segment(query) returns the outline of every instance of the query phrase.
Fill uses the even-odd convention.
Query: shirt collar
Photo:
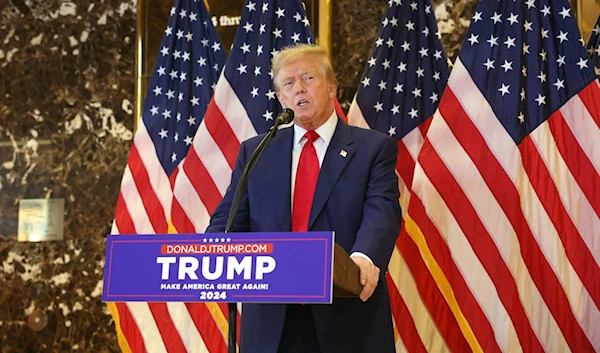
[[[325,141],[326,145],[329,145],[335,131],[338,122],[337,115],[334,110],[328,120],[322,125],[315,130],[318,133],[319,137]],[[294,125],[294,146],[300,142],[307,130],[295,124]]]

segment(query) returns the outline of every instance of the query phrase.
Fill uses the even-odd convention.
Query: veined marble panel
[[[0,8],[0,288],[0,352],[109,352],[118,351],[112,320],[104,304],[100,301],[105,241],[112,220],[121,178],[132,138],[136,9],[134,1],[47,0],[43,1],[14,0],[4,2]],[[65,201],[64,241],[29,243],[16,242],[19,199],[61,198]],[[47,316],[47,326],[38,332],[27,325],[29,314],[42,310]]]

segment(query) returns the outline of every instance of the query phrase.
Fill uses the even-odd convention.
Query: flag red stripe
[[[515,281],[489,233],[478,217],[477,213],[462,189],[430,144],[429,139],[426,139],[418,159],[426,174],[443,199],[454,216],[477,257],[495,286],[500,299],[512,321],[518,336],[523,347],[539,347],[538,352],[543,350],[529,324],[528,318],[522,306],[517,298],[519,297]],[[443,97],[450,97],[446,93]]]
[[[589,159],[579,144],[563,117],[561,112],[557,110],[548,120],[548,124],[553,136],[558,149],[565,163],[597,215],[600,215],[600,189],[594,186],[600,185],[600,177]]]
[[[235,162],[239,148],[240,143],[231,127],[216,104],[213,96],[206,114],[204,120],[207,129],[229,163],[231,169],[235,168]]]
[[[228,303],[219,302],[217,304],[228,323],[229,326],[229,308]],[[239,338],[236,337],[236,339],[239,344]],[[236,335],[237,337],[237,333],[239,332],[236,331]],[[236,322],[236,325],[238,324],[237,320]],[[236,330],[239,328],[236,327]]]
[[[168,229],[167,222],[165,218],[164,210],[160,201],[154,191],[150,182],[148,174],[140,158],[135,142],[131,148],[128,163],[132,176],[149,219],[153,226],[155,233],[166,233]]]
[[[421,132],[422,136],[426,136],[427,133],[433,119],[433,115],[422,122],[418,127]]]
[[[132,234],[136,233],[134,224],[127,208],[121,192],[120,191],[118,198],[116,210],[115,215],[115,221],[120,234]]]
[[[393,316],[399,334],[408,352],[413,353],[428,353],[417,331],[414,320],[409,312],[405,302],[400,295],[393,281],[388,273],[386,277],[387,281],[390,300],[394,315]]]
[[[598,97],[600,97],[600,88],[595,81],[586,86],[586,87],[577,94],[582,101],[594,121],[595,121],[596,125],[600,127],[600,104],[598,101]]]
[[[207,307],[205,303],[186,303],[187,309],[207,348],[210,353],[223,353],[227,352],[227,345],[220,330]]]
[[[117,302],[115,303],[119,316],[119,325],[127,342],[133,353],[145,353],[146,349],[143,338],[140,332],[136,322],[132,316],[126,304],[126,303]]]
[[[439,106],[443,116],[450,116],[446,120],[451,130],[475,164],[512,226],[519,241],[522,257],[528,269],[531,277],[562,331],[573,325],[579,327],[578,323],[570,310],[569,301],[555,274],[538,245],[536,240],[531,231],[521,208],[515,206],[520,204],[520,196],[513,183],[488,147],[483,137],[462,108],[451,90],[447,90],[445,105]],[[572,336],[569,345],[573,344],[580,338],[585,338],[584,332],[580,328],[578,333]],[[530,156],[528,151],[520,150],[524,160]],[[547,185],[546,180],[551,180],[544,166],[543,170],[548,178],[542,183]],[[553,198],[552,202],[560,203],[560,198]],[[539,196],[541,190],[534,186]],[[517,334],[521,333],[516,324]],[[527,347],[526,342],[522,342],[523,346]]]
[[[173,353],[186,352],[186,350],[179,333],[172,321],[166,303],[148,303],[149,307],[161,336],[163,342],[168,353]]]
[[[228,318],[229,312],[228,307],[228,303],[218,302],[220,303],[217,303],[223,314],[226,318]]]
[[[414,169],[416,164],[412,156],[409,152],[404,142],[401,139],[398,143],[398,154],[396,168],[397,171],[404,183],[407,187],[409,191],[410,189],[414,173]],[[401,192],[404,190],[400,190]]]
[[[175,181],[176,183],[177,176],[179,173],[180,168],[175,168],[175,169],[169,177],[169,182],[172,190],[174,189]]]
[[[600,177],[589,160],[585,153],[578,144],[574,136],[565,121],[559,110],[548,119],[548,123],[558,149],[569,169],[588,200],[598,216],[600,213],[600,189],[596,186],[600,185]],[[595,274],[600,273],[600,268],[594,258],[588,247],[580,236],[568,236],[565,233],[559,232],[561,239],[570,262],[594,301],[596,306],[600,308],[600,282]]]
[[[580,237],[575,227],[562,204],[557,190],[548,171],[531,138],[527,136],[519,146],[523,158],[524,166],[533,187],[566,249],[569,238]],[[556,284],[549,286],[550,282],[556,282],[556,276],[545,276],[540,278],[538,286],[543,294],[549,296],[545,300],[560,328],[568,344],[573,352],[588,352],[595,351],[573,314],[568,299],[561,287],[556,288]],[[540,263],[536,263],[537,267],[533,267],[531,273],[538,273]]]
[[[424,262],[419,250],[411,237],[407,234],[406,229],[402,226],[400,236],[396,243],[404,258],[407,265],[410,269],[421,297],[431,316],[434,320],[448,347],[453,352],[468,352],[471,348],[462,333],[457,321]]]
[[[463,277],[452,258],[450,250],[434,224],[427,215],[424,207],[418,196],[413,194],[411,197],[409,209],[411,217],[421,230],[427,240],[430,251],[440,267],[450,282],[458,304],[463,314],[481,346],[485,352],[502,352],[494,337],[494,331],[488,319],[470,290]]]
[[[181,206],[178,201],[177,198],[173,198],[172,209],[172,222],[174,226],[178,233],[195,233],[195,228],[194,226]]]
[[[212,178],[196,153],[195,148],[191,148],[186,158],[186,162],[183,166],[184,171],[188,177],[196,192],[210,214],[212,215],[222,198],[222,196]]]

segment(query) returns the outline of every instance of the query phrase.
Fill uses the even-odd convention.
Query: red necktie
[[[303,136],[308,139],[303,147],[299,160],[295,181],[292,217],[292,232],[304,232],[308,230],[308,226],[310,214],[316,186],[320,169],[319,162],[313,142],[320,137],[315,131],[309,131]]]

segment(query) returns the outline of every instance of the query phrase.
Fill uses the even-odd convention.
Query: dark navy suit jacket
[[[311,305],[316,331],[323,353],[339,352],[348,353],[381,353],[394,352],[391,312],[385,279],[385,273],[399,231],[401,219],[398,185],[395,169],[397,158],[397,143],[383,133],[350,126],[338,119],[337,126],[321,167],[309,222],[309,231],[335,231],[335,239],[348,253],[359,252],[367,254],[381,270],[380,281],[372,297],[364,304],[359,298],[335,298],[332,305]],[[289,127],[280,130],[268,145],[249,179],[247,191],[235,219],[234,231],[271,232],[291,231],[291,177],[292,149],[294,129]],[[242,353],[276,353],[279,344],[286,313],[286,304],[244,304],[242,312],[240,349]],[[248,160],[265,134],[246,140],[241,145],[230,185],[225,196],[213,215],[207,232],[223,232],[236,185]]]

